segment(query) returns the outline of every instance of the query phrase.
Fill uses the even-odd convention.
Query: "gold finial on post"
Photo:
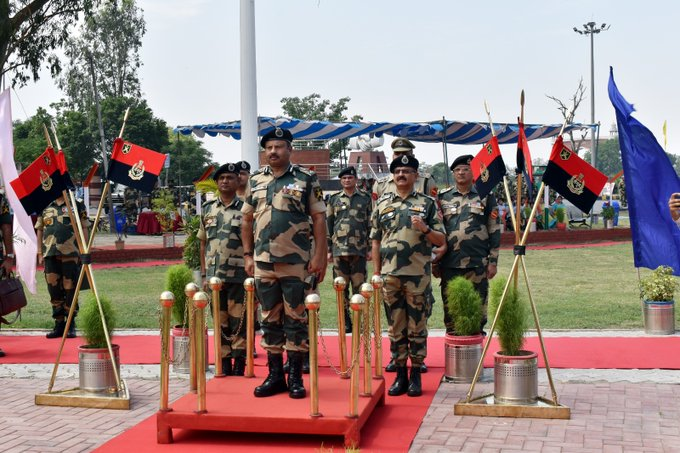
[[[347,286],[346,280],[342,277],[336,277],[333,282],[333,286],[336,292],[337,314],[338,336],[338,340],[340,359],[340,378],[347,378],[347,361],[346,338],[345,311],[345,302],[344,291]]]
[[[319,294],[311,293],[305,299],[305,305],[309,313],[309,322],[308,326],[309,336],[310,379],[310,390],[311,408],[310,417],[316,417],[322,416],[319,410],[318,385],[318,311],[320,307],[321,300]]]
[[[161,328],[161,368],[160,372],[161,376],[160,383],[161,383],[160,396],[160,411],[168,411],[169,389],[169,348],[170,326],[171,309],[174,303],[175,298],[173,293],[169,291],[163,291],[160,296],[160,304],[162,309]]]
[[[371,347],[371,330],[370,319],[371,297],[373,294],[373,287],[371,283],[364,282],[360,288],[360,294],[364,297],[366,304],[363,311],[362,335],[364,347],[364,370],[363,389],[362,396],[370,396],[372,392],[372,377],[370,349]]]
[[[384,284],[383,278],[379,275],[373,275],[371,279],[374,294],[373,299],[374,347],[373,346],[374,364],[374,373],[373,377],[376,379],[383,379],[382,360],[382,335],[381,324],[382,288]]]
[[[246,325],[247,329],[246,346],[246,369],[244,375],[245,377],[250,378],[254,377],[254,357],[253,353],[254,347],[254,324],[255,314],[254,303],[255,279],[251,277],[245,279],[244,284],[244,288],[246,292]]]
[[[196,335],[194,339],[198,341],[195,342],[196,359],[194,372],[196,376],[198,397],[197,400],[198,403],[196,413],[206,413],[206,380],[205,369],[206,355],[205,344],[202,337],[205,329],[205,317],[204,310],[208,303],[208,296],[205,292],[199,291],[193,295],[193,305],[196,309],[195,326]]]
[[[221,345],[222,347],[221,339],[222,335],[220,313],[220,293],[222,286],[222,281],[217,277],[214,276],[209,279],[209,286],[212,291],[212,310],[214,337],[213,335],[214,343],[215,377],[225,377],[222,367],[221,354]]]
[[[350,307],[353,311],[352,353],[350,391],[350,408],[348,418],[358,418],[359,381],[360,341],[361,311],[364,309],[366,302],[364,298],[361,294],[356,294],[351,297],[350,303]]]

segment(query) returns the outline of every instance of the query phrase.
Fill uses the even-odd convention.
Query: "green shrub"
[[[522,348],[524,343],[524,335],[528,327],[528,322],[529,308],[525,301],[520,297],[517,291],[511,283],[506,294],[506,299],[504,303],[497,322],[496,327],[502,352],[508,355],[517,355]],[[489,319],[493,319],[496,315],[507,279],[501,278],[497,278],[491,281],[489,296]]]
[[[210,178],[203,181],[196,183],[196,189],[201,192],[205,194],[211,192],[217,195],[218,189],[217,184],[215,180]]]
[[[673,269],[668,266],[660,266],[647,276],[640,280],[641,299],[649,301],[670,301],[674,299],[674,293],[678,286],[678,282],[673,275]]]
[[[107,347],[106,338],[101,319],[99,308],[95,296],[91,292],[85,304],[82,304],[78,318],[78,323],[87,345],[93,348],[103,348]],[[100,301],[102,310],[106,321],[109,338],[111,338],[116,325],[116,318],[111,301],[108,297],[100,295]]]
[[[555,211],[555,216],[558,223],[565,223],[566,221],[566,209],[563,207],[557,207]]]
[[[184,327],[188,327],[188,322],[187,299],[184,290],[186,285],[193,281],[192,271],[184,264],[169,266],[166,276],[166,290],[171,291],[175,297],[175,301],[172,308],[172,318],[175,323]]]
[[[475,289],[473,283],[463,277],[456,277],[448,282],[446,288],[446,301],[445,310],[447,310],[453,322],[453,326],[447,326],[447,330],[453,327],[456,335],[465,336],[479,334],[482,317],[482,302],[481,298]]]
[[[603,218],[606,219],[613,219],[615,214],[615,212],[614,207],[610,206],[603,206],[602,209],[601,213]]]
[[[200,241],[197,237],[200,224],[200,216],[192,216],[184,225],[183,231],[187,236],[184,244],[183,253],[183,259],[185,263],[190,269],[195,270],[200,269]]]

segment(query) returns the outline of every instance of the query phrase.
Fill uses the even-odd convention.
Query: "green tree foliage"
[[[60,59],[53,51],[62,46],[69,35],[82,12],[87,16],[98,0],[0,0],[0,76],[9,73],[13,86],[24,86],[32,76],[33,80],[39,80],[39,71],[45,58],[53,76],[61,71]]]
[[[430,172],[433,177],[440,187],[445,187],[447,179],[447,173],[451,173],[449,169],[443,162],[438,162],[440,163],[435,164],[430,168]],[[452,185],[453,183],[453,179],[452,175],[449,175],[449,180]]]
[[[103,348],[107,347],[106,336],[97,302],[94,294],[90,294],[85,304],[82,305],[79,314],[78,321],[87,345],[93,348]],[[116,315],[110,298],[100,295],[100,302],[106,325],[109,338],[111,338],[116,325]]]
[[[202,142],[196,139],[191,135],[173,134],[172,130],[168,128],[168,135],[169,143],[162,151],[170,154],[170,168],[167,170],[163,170],[160,176],[162,181],[165,181],[165,173],[169,170],[168,181],[178,186],[191,184],[193,180],[201,176],[202,174],[209,165],[214,164],[211,153],[203,147]]]
[[[597,148],[597,161],[596,168],[609,177],[610,177],[618,173],[622,168],[621,156],[618,139],[614,138],[599,144]],[[583,159],[591,163],[591,152],[589,150],[584,153]]]
[[[49,126],[53,118],[44,108],[38,108],[35,115],[24,121],[18,120],[14,121],[13,128],[13,139],[15,150],[15,162],[19,168],[24,169],[44,151],[47,146],[47,142],[43,130],[43,125]]]
[[[528,327],[529,306],[524,299],[520,297],[516,288],[510,283],[496,326],[498,336],[502,351],[508,355],[517,355],[523,346],[525,333]],[[500,277],[492,280],[490,284],[488,309],[489,315],[489,319],[494,319],[498,310],[507,280],[504,278]]]
[[[463,277],[456,277],[448,282],[446,288],[446,306],[444,307],[448,312],[453,322],[452,326],[447,326],[447,331],[452,328],[455,329],[455,335],[466,336],[479,334],[482,317],[482,303],[481,298],[475,289],[473,283]]]
[[[166,274],[166,282],[165,286],[166,290],[171,291],[175,297],[175,301],[172,308],[172,317],[174,322],[183,327],[188,327],[188,315],[187,298],[184,291],[186,285],[193,281],[192,271],[184,264],[177,264],[169,267]]]

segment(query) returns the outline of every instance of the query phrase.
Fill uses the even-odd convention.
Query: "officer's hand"
[[[332,256],[332,252],[328,252],[327,256],[327,260],[330,262],[331,261],[333,257]]]
[[[492,263],[490,263],[487,267],[487,278],[492,280],[497,273],[497,265]]]
[[[366,257],[366,261],[369,262],[367,261],[372,261],[372,252],[370,248],[369,249],[367,252]]]
[[[38,265],[43,265],[44,262],[44,258],[42,253],[40,252],[38,252]]]
[[[419,215],[412,215],[411,218],[411,224],[413,228],[417,230],[422,232],[427,230],[427,226],[423,220]]]
[[[3,260],[2,265],[2,269],[4,274],[7,275],[11,273],[14,265],[14,259],[12,258],[7,258]]]
[[[447,248],[446,244],[443,245],[438,247],[434,247],[432,251],[433,251],[434,255],[435,255],[432,261],[434,263],[438,263],[442,258],[446,252]]]
[[[308,273],[317,275],[317,284],[320,284],[323,280],[326,272],[327,262],[326,256],[315,253],[309,263],[308,268]]]
[[[674,193],[669,200],[668,204],[670,211],[672,217],[674,221],[678,220],[680,217],[680,193]]]
[[[245,258],[244,256],[245,264],[245,270],[247,275],[251,277],[254,275],[254,258],[251,256],[246,256]]]

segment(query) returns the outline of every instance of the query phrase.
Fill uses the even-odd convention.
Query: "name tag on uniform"
[[[409,209],[411,215],[417,215],[424,219],[425,216],[425,208],[421,206],[411,206]]]
[[[476,214],[483,214],[484,210],[484,206],[480,203],[482,202],[475,202],[470,205],[470,209],[471,213]]]
[[[443,210],[445,214],[456,215],[458,214],[459,210],[458,204],[442,204],[442,210]]]
[[[282,193],[284,194],[293,196],[297,198],[301,198],[304,191],[304,188],[301,187],[295,184],[288,184],[282,188]]]

